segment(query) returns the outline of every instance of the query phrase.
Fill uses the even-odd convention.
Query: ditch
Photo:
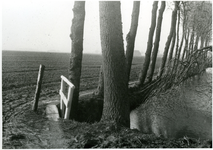
[[[186,81],[177,87],[173,87],[167,91],[149,99],[147,102],[131,112],[130,116],[131,124],[131,129],[135,128],[139,130],[144,133],[153,133],[158,136],[162,136],[168,138],[175,138],[190,137],[198,139],[212,139],[212,68],[207,68],[205,72],[198,76],[196,76],[186,80]]]

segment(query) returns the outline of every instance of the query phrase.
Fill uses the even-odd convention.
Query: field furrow
[[[40,98],[41,101],[58,95],[60,87],[60,76],[63,75],[68,78],[69,60],[70,54],[62,53],[48,53],[28,52],[6,51],[2,51],[2,93],[3,115],[3,122],[10,120],[11,116],[14,116],[31,106],[34,96],[37,81],[39,66],[42,63],[45,67],[44,76],[43,76],[41,93]],[[96,89],[98,83],[99,77],[100,66],[102,65],[102,56],[100,55],[84,54],[82,62],[82,70],[80,88],[80,92],[88,90]],[[143,57],[134,57],[133,62],[130,78],[130,81],[134,81],[138,79],[138,77],[143,61]]]

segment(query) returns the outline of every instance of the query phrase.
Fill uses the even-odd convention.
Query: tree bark
[[[129,109],[128,90],[128,86],[126,70],[126,66],[124,50],[123,41],[121,16],[120,3],[119,1],[99,1],[100,27],[101,43],[103,58],[104,80],[104,103],[103,108],[102,121],[109,121],[113,122],[117,125],[123,125],[128,127],[130,126]]]
[[[183,30],[182,38],[179,50],[179,56],[178,56],[180,59],[180,54],[183,44],[184,41],[185,45],[183,49],[182,56],[181,60],[183,61],[184,55],[185,57],[186,47],[185,47],[187,43],[187,36],[185,35],[188,35],[187,30],[187,20],[188,20],[186,8],[185,2],[182,2],[183,10],[183,21],[182,32]]]
[[[129,80],[131,68],[133,56],[134,51],[135,39],[137,31],[138,23],[139,14],[140,10],[140,1],[134,1],[133,3],[132,18],[131,23],[130,30],[126,37],[127,44],[126,49],[126,54],[127,70],[127,76],[128,80]]]
[[[137,31],[138,23],[139,14],[140,10],[140,1],[134,1],[133,4],[132,17],[130,30],[126,37],[127,44],[126,49],[126,54],[127,72],[127,78],[129,82],[129,80],[130,74],[132,62],[134,50],[135,39]],[[99,78],[98,86],[94,94],[99,97],[103,97],[104,93],[104,85],[103,72],[103,68],[102,66],[100,71]]]
[[[160,39],[161,31],[161,27],[163,18],[163,14],[165,9],[165,1],[162,1],[161,4],[161,8],[159,9],[158,16],[156,31],[154,46],[152,53],[151,63],[149,68],[148,75],[148,82],[151,82],[152,80],[155,68],[156,62],[158,51]]]
[[[185,22],[186,24],[185,20],[186,22],[185,15],[184,13],[183,15],[183,19],[182,32],[181,42],[179,47],[178,54],[178,61],[180,59],[180,55],[181,53],[184,40],[184,37],[186,33],[185,32]],[[180,13],[180,12],[179,11],[179,13]]]
[[[202,34],[201,39],[200,49],[204,47],[204,36]]]
[[[176,46],[175,55],[175,59],[173,63],[172,69],[172,73],[176,74],[178,63],[178,61],[179,57],[178,59],[179,47],[179,34],[180,20],[180,10],[178,10],[178,16],[177,14],[178,19],[177,28],[177,39]]]
[[[188,43],[189,35],[189,31],[188,29],[187,34],[185,34],[185,44],[184,49],[181,60],[183,61],[187,54],[186,54],[188,50]]]
[[[178,52],[178,61],[180,58],[180,56],[182,49],[183,46],[185,33],[184,32],[181,38],[181,41],[180,46]]]
[[[208,45],[208,41],[209,41],[208,35],[205,40],[205,47],[209,46]]]
[[[100,69],[99,77],[98,86],[95,92],[94,93],[96,96],[101,97],[103,98],[104,96],[104,83],[103,70],[103,66],[101,66]]]
[[[190,39],[189,48],[189,54],[187,55],[189,55],[193,52],[194,48],[194,27],[193,27]]]
[[[73,11],[74,16],[72,20],[72,24],[70,37],[72,41],[71,48],[70,64],[69,73],[69,80],[74,84],[75,88],[73,95],[73,102],[71,108],[70,115],[70,119],[74,119],[78,116],[76,116],[78,107],[79,89],[80,85],[80,81],[82,62],[83,43],[84,19],[85,21],[85,1],[75,1]]]
[[[194,50],[197,50],[198,48],[199,36],[197,34],[194,46]]]
[[[143,67],[140,73],[139,78],[139,85],[143,85],[143,84],[145,81],[146,77],[150,62],[150,56],[152,51],[153,37],[155,29],[156,23],[156,14],[158,6],[158,1],[155,1],[153,2],[152,11],[151,26],[150,26],[148,39],[146,52],[145,55],[145,59],[143,65]]]
[[[163,55],[160,69],[158,73],[158,77],[161,77],[164,71],[164,69],[167,59],[168,52],[171,41],[173,34],[173,33],[175,29],[176,22],[177,16],[177,11],[179,3],[179,1],[176,1],[175,3],[175,7],[172,13],[171,25],[170,30],[169,36],[168,36],[164,51]]]
[[[171,71],[172,63],[172,59],[175,45],[176,37],[176,31],[174,31],[172,39],[172,45],[171,45],[168,59],[167,64],[167,68],[165,70],[167,74]]]

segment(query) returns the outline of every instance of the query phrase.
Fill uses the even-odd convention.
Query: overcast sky
[[[74,1],[68,0],[2,0],[2,50],[16,50],[39,51],[71,52],[71,41],[69,35],[70,33],[71,23],[73,16],[72,8],[73,8]],[[99,16],[99,7],[98,9],[99,1],[87,1],[85,6],[86,10],[84,33],[84,53],[101,53],[100,39]],[[141,1],[138,29],[136,39],[135,49],[140,51],[144,56],[146,48],[148,37],[149,28],[151,23],[151,13],[152,5],[153,1]],[[124,45],[126,45],[125,37],[129,30],[130,26],[133,1],[122,0],[121,3],[122,19],[123,25]],[[171,12],[171,8],[166,7],[163,20],[161,38],[159,53],[162,53],[164,48],[167,37],[169,33],[170,26]],[[159,1],[158,8],[160,8],[160,3]]]

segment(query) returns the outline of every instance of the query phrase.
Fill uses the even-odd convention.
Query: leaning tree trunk
[[[186,40],[187,36],[189,33],[187,33],[187,19],[188,21],[187,13],[185,8],[185,4],[186,3],[182,2],[183,10],[183,15],[182,13],[183,17],[182,34],[182,38],[179,50],[179,54],[178,59],[179,57],[182,62],[185,55],[186,50],[185,46],[187,45],[188,40]],[[182,49],[183,43],[185,43],[185,45],[183,49],[182,56],[182,58],[180,58],[180,54],[182,53],[180,53]]]
[[[190,33],[190,29],[188,29],[188,36],[187,41],[187,45],[185,45],[186,48],[185,53],[185,57],[184,55],[185,59],[189,59],[188,58],[190,54],[190,38],[192,33]]]
[[[169,36],[168,36],[164,51],[161,64],[158,74],[158,77],[161,77],[164,71],[165,66],[167,58],[169,48],[173,34],[173,33],[175,29],[176,22],[177,16],[177,11],[179,3],[179,1],[176,1],[175,3],[175,7],[172,13],[171,25],[170,30]]]
[[[85,18],[85,1],[75,1],[73,11],[74,16],[72,22],[71,32],[70,37],[72,41],[71,50],[70,62],[69,75],[69,80],[73,83],[75,87],[73,95],[73,97],[70,114],[70,119],[75,119],[76,117],[78,106],[79,91],[80,83],[81,70],[82,62],[83,41],[84,22]]]
[[[163,13],[165,9],[165,1],[162,1],[161,4],[161,8],[159,9],[158,18],[156,30],[156,32],[154,46],[152,53],[151,63],[149,68],[148,75],[148,82],[151,82],[152,80],[155,68],[158,51],[159,45],[160,40],[161,28],[163,17]]]
[[[184,61],[184,60],[187,56],[185,55],[187,55],[188,47],[189,33],[189,28],[187,32],[186,30],[187,34],[185,34],[185,44],[182,56],[181,60]]]
[[[179,46],[179,34],[180,20],[180,9],[178,12],[178,16],[177,31],[177,39],[176,46],[175,55],[175,59],[173,63],[172,69],[172,73],[176,74],[178,64],[178,60]]]
[[[140,10],[140,1],[134,1],[133,5],[132,16],[131,25],[130,30],[126,37],[127,44],[126,49],[126,54],[127,70],[127,79],[129,80],[131,68],[133,56],[134,51],[135,39],[137,31],[138,23],[139,14]]]
[[[166,68],[165,70],[167,74],[170,73],[172,65],[172,59],[175,45],[176,37],[176,31],[174,31],[172,39],[172,43],[170,48],[169,55]]]
[[[184,37],[186,33],[185,32],[185,25],[186,21],[185,23],[186,18],[185,20],[185,15],[183,15],[183,19],[182,32],[181,42],[179,48],[178,52],[178,56],[177,56],[179,61],[180,57],[180,56],[183,44],[184,40]],[[180,13],[180,12],[179,11],[179,13]]]
[[[189,52],[188,56],[190,56],[190,53],[191,55],[194,49],[194,27],[193,27],[190,39],[189,46]]]
[[[158,1],[154,1],[153,3],[152,12],[151,25],[150,27],[148,39],[146,52],[145,55],[145,59],[143,65],[143,67],[140,73],[139,78],[139,85],[143,85],[143,84],[145,81],[146,77],[150,62],[150,57],[152,50],[153,41],[153,37],[155,29],[156,23],[156,14],[158,6]]]
[[[104,80],[104,103],[103,108],[102,121],[111,121],[118,125],[123,125],[128,127],[130,126],[129,109],[128,90],[128,86],[126,70],[126,66],[122,33],[122,25],[121,18],[120,1],[99,1],[100,27],[101,43],[103,58]]]
[[[180,58],[180,56],[182,49],[184,41],[184,37],[185,33],[184,32],[181,38],[181,41],[178,52],[178,61]]]

